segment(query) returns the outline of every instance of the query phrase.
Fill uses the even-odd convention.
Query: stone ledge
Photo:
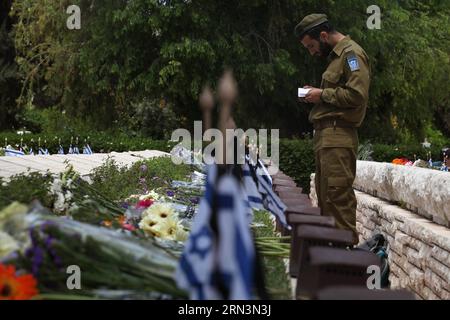
[[[450,195],[450,173],[416,167],[395,165],[388,163],[384,163],[365,161],[358,161],[357,166],[357,172],[354,184],[354,188],[383,199],[404,204],[408,209],[421,215],[441,225],[450,226],[450,207],[449,203]]]

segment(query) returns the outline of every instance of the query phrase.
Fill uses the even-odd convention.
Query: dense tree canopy
[[[319,85],[324,63],[311,58],[294,36],[293,29],[303,16],[312,12],[325,12],[339,31],[348,34],[365,48],[371,60],[373,75],[369,110],[362,132],[364,137],[390,142],[400,138],[422,139],[427,128],[436,125],[443,131],[449,130],[450,18],[450,2],[435,0],[420,1],[308,0],[266,1],[260,0],[238,1],[184,0],[113,0],[109,1],[14,0],[12,14],[17,22],[12,34],[17,50],[16,61],[20,68],[23,89],[18,104],[41,108],[57,106],[71,114],[97,117],[106,128],[114,121],[129,116],[133,105],[145,100],[168,101],[185,127],[190,127],[193,120],[201,118],[196,101],[202,86],[207,82],[214,87],[218,78],[226,67],[232,67],[239,83],[240,97],[235,111],[239,127],[280,128],[283,136],[300,135],[312,129],[306,119],[311,107],[296,100],[296,88],[305,84]],[[366,25],[368,6],[375,3],[382,9],[381,30],[369,30]],[[71,4],[78,4],[81,9],[81,30],[66,29],[67,7]]]

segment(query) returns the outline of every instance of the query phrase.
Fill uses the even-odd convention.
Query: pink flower
[[[130,231],[134,231],[137,229],[134,226],[128,223],[123,223],[122,226],[123,229]]]
[[[146,200],[141,200],[137,203],[136,208],[138,209],[147,208],[151,206],[154,202],[152,199],[144,199]]]

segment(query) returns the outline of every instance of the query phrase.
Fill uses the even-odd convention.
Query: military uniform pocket
[[[344,208],[348,205],[349,201],[349,195],[351,188],[350,179],[346,177],[328,177],[327,182],[327,193],[326,197],[328,203],[333,205],[335,207],[340,209]]]
[[[324,72],[322,76],[324,83],[322,84],[323,86],[323,88],[333,88],[337,87],[341,78],[342,74],[342,72],[336,72],[327,70],[327,71]]]
[[[349,178],[345,177],[329,177],[328,180],[328,187],[347,187],[350,185],[350,181]]]

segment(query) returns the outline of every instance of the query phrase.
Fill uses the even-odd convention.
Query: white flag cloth
[[[93,154],[93,153],[90,146],[87,144],[83,147],[83,154]]]
[[[272,188],[273,182],[272,183],[272,178],[270,175],[268,171],[264,165],[261,160],[258,160],[257,169],[257,173],[263,177],[270,185]]]
[[[39,149],[38,154],[41,155],[49,155],[49,153],[48,149],[40,148]]]
[[[13,149],[6,148],[5,151],[5,156],[15,156],[13,157],[21,156],[25,155],[24,152]]]
[[[243,199],[242,187],[236,177],[230,174],[224,174],[217,178],[218,167],[213,165],[208,167],[208,173],[206,181],[205,195],[201,200],[198,213],[194,218],[191,233],[187,241],[176,272],[176,280],[179,287],[188,291],[191,299],[202,300],[223,299],[244,300],[253,298],[255,256],[254,245],[246,215],[246,210]]]
[[[247,163],[243,165],[243,179],[245,191],[246,192],[249,204],[251,207],[259,210],[264,208],[263,204],[263,200],[261,194],[258,190],[258,188],[255,182],[249,165]]]
[[[270,175],[265,175],[263,168],[265,169],[263,164],[259,161],[256,176],[258,180],[258,190],[262,196],[264,208],[266,209],[276,216],[279,220],[286,228],[290,229],[290,227],[287,223],[285,215],[286,206],[277,195],[276,195],[272,189],[271,178],[269,181]]]

